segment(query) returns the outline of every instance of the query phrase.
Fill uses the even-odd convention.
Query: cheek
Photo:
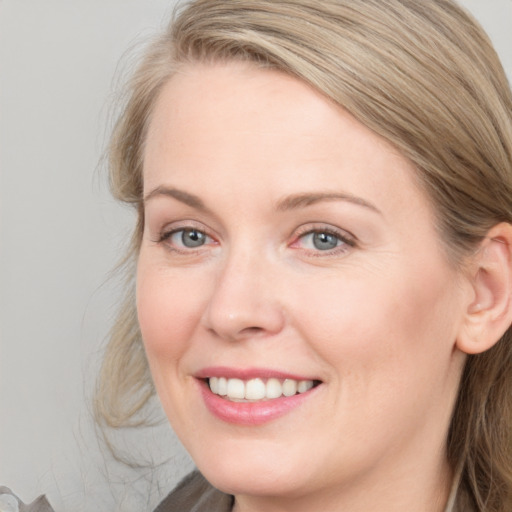
[[[421,368],[425,367],[425,374],[442,359],[448,364],[457,328],[457,300],[454,286],[449,280],[454,278],[444,271],[430,272],[426,268],[421,272],[403,266],[399,272],[376,275],[360,275],[355,278],[346,276],[342,279],[331,278],[318,285],[308,287],[306,308],[297,304],[302,329],[325,360],[349,373],[365,374],[367,379],[382,380],[383,373],[387,373],[390,379],[406,379],[405,375],[421,372]]]
[[[451,408],[453,385],[452,351],[456,320],[455,300],[442,278],[431,274],[429,279],[410,276],[406,279],[391,275],[354,280],[346,279],[324,284],[321,291],[308,293],[308,307],[300,310],[301,328],[320,359],[329,363],[329,389],[333,390],[335,406],[330,409],[331,421],[339,425],[341,446],[346,438],[357,440],[356,446],[367,446],[370,452],[380,449],[397,436],[411,436],[413,432],[420,431],[434,418],[443,426]]]
[[[193,332],[200,320],[201,312],[198,293],[191,284],[191,280],[185,280],[165,269],[147,265],[141,260],[138,267],[137,276],[137,311],[139,324],[149,362],[152,367],[180,359],[186,349]]]

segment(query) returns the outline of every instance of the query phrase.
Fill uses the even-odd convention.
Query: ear
[[[471,272],[469,277],[473,295],[467,308],[463,326],[458,336],[456,344],[458,349],[468,354],[476,354],[486,351],[499,341],[512,322],[512,225],[507,223],[500,223],[493,227],[482,242],[478,250],[473,256],[470,263]]]

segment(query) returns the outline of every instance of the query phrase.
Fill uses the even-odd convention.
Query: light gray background
[[[98,165],[109,128],[108,116],[117,66],[126,49],[142,41],[163,26],[175,2],[157,0],[0,0],[0,441],[0,484],[12,487],[26,502],[45,492],[57,511],[148,511],[191,465],[166,425],[140,434],[128,433],[123,439],[129,451],[137,445],[140,454],[156,461],[172,460],[155,471],[133,471],[113,462],[99,447],[87,405],[101,345],[107,333],[119,292],[118,281],[107,279],[127,239],[133,215],[109,199],[104,172]],[[462,3],[475,13],[490,34],[512,78],[512,0],[466,0]]]

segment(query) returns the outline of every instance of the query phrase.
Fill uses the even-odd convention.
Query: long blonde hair
[[[128,274],[134,275],[132,263],[136,260],[143,227],[142,180],[144,140],[153,106],[161,88],[180,65],[197,62],[237,59],[280,70],[302,79],[347,110],[362,123],[394,145],[415,164],[418,179],[435,206],[439,233],[454,264],[474,248],[492,226],[501,221],[512,223],[512,96],[504,71],[490,41],[474,19],[451,0],[247,0],[195,0],[177,12],[168,29],[149,48],[130,82],[127,102],[112,135],[110,150],[110,173],[113,196],[132,205],[138,210],[138,221],[126,261]],[[448,438],[448,457],[453,466],[462,464],[462,487],[475,510],[494,512],[512,511],[512,335],[510,329],[494,347],[481,355],[468,356]],[[95,413],[100,423],[115,427],[142,422],[145,406],[154,392],[137,323],[132,283],[113,329],[98,384]]]

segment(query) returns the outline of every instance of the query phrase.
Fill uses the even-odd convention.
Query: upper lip
[[[319,378],[300,375],[294,373],[267,368],[260,368],[256,367],[250,368],[236,368],[230,367],[216,366],[214,367],[207,367],[203,368],[195,374],[195,378],[204,379],[214,377],[237,378],[243,380],[248,380],[256,378],[265,379],[275,378],[280,380],[291,379],[299,381],[304,380],[321,380]]]

